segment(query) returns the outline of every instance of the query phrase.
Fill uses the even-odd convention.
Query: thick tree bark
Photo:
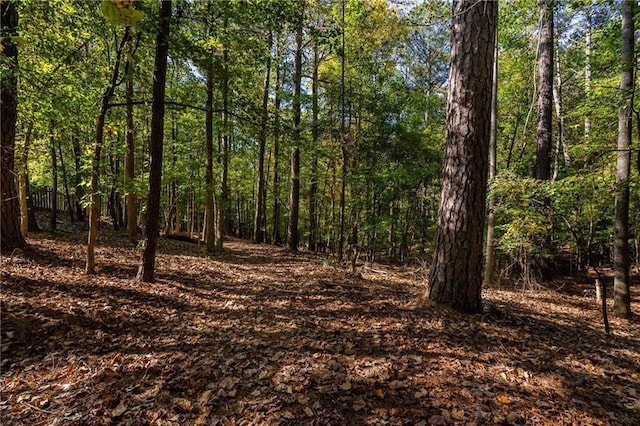
[[[292,251],[298,251],[299,235],[299,214],[300,182],[299,178],[300,172],[301,114],[301,101],[300,97],[301,93],[302,65],[304,1],[299,1],[298,6],[298,23],[296,31],[296,46],[294,64],[294,80],[293,109],[293,147],[291,155],[291,184],[289,202],[289,217],[287,231],[287,248]]]
[[[96,136],[92,162],[91,181],[91,189],[89,215],[89,229],[87,249],[86,265],[85,270],[87,274],[95,274],[95,247],[97,242],[98,230],[98,222],[100,215],[100,203],[99,182],[100,164],[102,152],[102,146],[104,139],[104,132],[105,122],[110,100],[114,93],[120,68],[122,54],[124,47],[130,38],[130,28],[127,26],[122,40],[116,52],[116,58],[109,85],[105,90],[101,99],[100,111],[96,121]]]
[[[497,173],[496,153],[497,149],[497,119],[498,107],[497,103],[498,75],[498,60],[497,37],[497,30],[494,48],[493,73],[492,86],[491,114],[489,148],[489,182],[493,182],[496,177]],[[495,262],[495,243],[494,239],[495,225],[495,195],[490,193],[488,202],[487,229],[487,233],[485,266],[483,284],[486,285],[492,284],[494,280]]]
[[[615,316],[625,318],[631,318],[630,295],[630,278],[629,274],[630,262],[628,245],[629,233],[629,185],[631,154],[630,150],[632,130],[633,93],[634,22],[635,2],[631,0],[624,0],[622,4],[622,43],[620,89],[621,100],[619,112],[617,151],[615,209],[614,230],[614,304],[613,311]]]
[[[10,37],[17,35],[18,15],[15,2],[5,0],[0,5],[2,33],[2,60],[8,69],[2,72],[1,79],[1,109],[0,113],[1,125],[1,137],[0,148],[1,152],[0,177],[0,215],[1,219],[0,250],[4,253],[10,253],[17,249],[24,249],[27,245],[21,231],[20,222],[20,212],[14,171],[15,159],[15,142],[17,111],[17,88],[18,52],[16,44]]]
[[[136,279],[146,282],[154,282],[155,259],[159,232],[159,223],[161,188],[164,131],[165,93],[171,10],[172,6],[171,0],[161,0],[159,21],[157,31],[153,86],[151,135],[150,142],[150,164],[149,185],[147,201],[147,219],[145,229],[142,255]]]
[[[447,116],[447,130],[443,178],[435,253],[429,281],[428,296],[431,300],[445,304],[463,312],[477,312],[482,310],[481,295],[483,256],[483,239],[487,174],[487,158],[491,127],[492,82],[495,35],[497,24],[497,2],[478,2],[474,0],[453,1],[453,10]]]
[[[127,103],[126,110],[126,122],[125,139],[126,143],[125,162],[125,176],[124,180],[126,195],[127,234],[130,243],[134,245],[137,241],[137,225],[136,221],[137,207],[137,199],[134,188],[135,168],[135,137],[133,107],[132,103],[134,92],[131,72],[128,73],[126,84],[126,99]]]
[[[221,210],[218,214],[220,219],[221,232],[222,236],[230,234],[232,230],[231,223],[231,206],[230,193],[228,181],[229,153],[230,144],[229,113],[229,53],[228,44],[225,42],[223,50],[222,77],[223,118],[222,151],[221,199],[220,205],[217,207]],[[225,14],[223,26],[223,33],[226,34],[229,26],[228,18]]]
[[[346,126],[346,108],[345,85],[345,71],[346,61],[345,38],[345,0],[341,4],[341,19],[342,31],[341,38],[342,50],[341,59],[340,98],[340,137],[342,158],[341,171],[341,188],[339,204],[339,223],[337,255],[339,263],[342,262],[344,253],[346,208],[346,188],[347,166],[347,149],[346,145],[348,136]]]
[[[264,220],[263,222],[266,197],[265,172],[265,156],[267,136],[269,90],[271,70],[271,52],[273,41],[273,35],[270,31],[268,44],[269,52],[266,59],[266,68],[263,89],[263,93],[261,117],[261,127],[259,137],[258,168],[258,176],[256,200],[256,208],[254,220],[254,232],[253,239],[255,243],[260,243],[264,242],[266,230]]]
[[[553,0],[540,0],[540,36],[538,62],[539,83],[538,92],[538,109],[536,168],[536,178],[542,180],[549,180],[551,176],[552,126],[553,88],[553,73],[554,53],[553,30],[554,26],[553,19]]]

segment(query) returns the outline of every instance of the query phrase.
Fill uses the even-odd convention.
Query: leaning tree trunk
[[[553,0],[540,0],[540,32],[538,68],[539,76],[538,101],[537,145],[536,168],[536,178],[542,180],[549,180],[551,176],[552,125],[553,85],[553,57],[554,53],[553,30]]]
[[[296,45],[294,65],[294,78],[293,111],[293,147],[291,155],[291,184],[289,202],[289,217],[287,231],[287,248],[292,251],[297,251],[299,240],[299,224],[300,172],[300,155],[301,131],[300,127],[301,119],[301,101],[300,97],[301,93],[302,65],[302,43],[304,11],[304,1],[298,2],[298,24],[296,32]]]
[[[0,148],[1,152],[0,177],[0,212],[2,231],[0,235],[0,250],[4,253],[11,253],[14,249],[25,248],[27,244],[21,231],[20,222],[20,212],[14,171],[15,153],[15,141],[17,110],[17,88],[18,54],[16,42],[10,38],[17,35],[18,15],[15,2],[5,0],[0,5],[2,33],[1,43],[4,48],[0,55],[7,69],[2,71],[1,80],[1,109],[0,113],[1,125],[1,135]]]
[[[149,182],[147,202],[147,218],[144,235],[143,251],[136,279],[146,282],[154,282],[154,275],[156,251],[159,234],[159,223],[163,150],[166,75],[172,0],[161,0],[160,15],[156,38],[156,45],[153,86],[151,135],[150,142],[150,159]]]
[[[630,264],[628,244],[629,232],[629,183],[631,156],[630,149],[632,129],[633,91],[634,21],[635,2],[631,0],[624,0],[622,11],[622,43],[620,88],[621,104],[619,111],[616,178],[614,237],[614,302],[613,311],[615,316],[625,318],[631,318],[630,295]]]
[[[101,100],[101,107],[96,122],[96,136],[93,157],[91,175],[91,187],[89,217],[89,231],[87,249],[86,267],[85,269],[87,274],[95,274],[95,247],[97,242],[98,228],[98,222],[100,214],[100,204],[99,183],[100,163],[102,152],[102,146],[104,139],[104,130],[107,112],[109,108],[109,103],[114,93],[119,73],[122,53],[125,45],[130,40],[130,28],[126,27],[122,40],[116,52],[116,58],[109,86],[106,88]]]
[[[431,300],[445,304],[463,312],[477,312],[482,310],[481,295],[483,257],[482,253],[487,175],[487,158],[491,127],[492,80],[495,36],[497,24],[497,2],[478,2],[474,0],[453,1],[453,10],[447,116],[447,130],[443,178],[435,252],[429,281],[428,296]]]

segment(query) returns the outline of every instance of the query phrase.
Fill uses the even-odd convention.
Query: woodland
[[[640,103],[636,101],[640,9],[635,1],[573,0],[453,1],[367,0],[0,0],[2,107],[0,318],[0,423],[8,425],[238,425],[323,425],[640,424],[640,149]]]

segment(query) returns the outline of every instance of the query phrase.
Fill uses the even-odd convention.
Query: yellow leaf
[[[379,398],[382,399],[384,398],[384,391],[383,393],[382,389],[377,389],[374,391],[374,395]]]
[[[513,401],[506,395],[501,395],[497,397],[498,402],[502,403],[503,404],[509,404]]]

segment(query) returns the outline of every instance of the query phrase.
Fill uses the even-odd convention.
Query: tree
[[[15,159],[15,142],[17,111],[17,84],[18,58],[17,39],[18,15],[15,1],[3,1],[0,5],[2,32],[1,42],[3,49],[0,54],[4,66],[1,72],[1,140],[1,174],[0,179],[1,215],[0,250],[4,253],[10,253],[16,249],[24,249],[27,244],[21,231],[20,222],[20,215],[14,169]]]
[[[303,32],[304,12],[304,1],[300,0],[298,4],[298,19],[295,38],[296,44],[294,70],[293,117],[293,146],[291,156],[291,183],[289,203],[289,218],[287,230],[287,248],[292,251],[297,251],[299,240],[299,231],[298,227],[299,223],[300,187],[300,153],[301,133],[301,91],[302,69]]]
[[[453,1],[450,71],[449,75],[446,144],[441,197],[438,215],[438,227],[435,249],[428,290],[428,298],[465,312],[477,312],[482,310],[481,295],[483,256],[483,239],[487,174],[487,158],[491,127],[490,123],[494,48],[498,6],[496,2],[478,2],[474,0]]]
[[[551,176],[552,123],[553,93],[553,65],[554,47],[553,36],[554,32],[553,17],[553,0],[540,0],[540,22],[538,68],[539,77],[538,98],[537,152],[536,153],[536,178],[542,180],[549,180]]]
[[[154,275],[156,251],[159,234],[159,224],[161,189],[163,150],[165,99],[165,93],[171,12],[172,4],[171,0],[160,0],[160,7],[159,22],[157,27],[152,108],[150,148],[150,163],[149,182],[147,202],[147,218],[144,233],[143,251],[136,279],[146,282],[154,282]]]
[[[114,94],[118,79],[123,49],[130,38],[130,28],[128,25],[116,52],[116,57],[109,84],[103,93],[100,104],[100,110],[96,122],[96,132],[91,171],[91,188],[89,214],[89,228],[86,263],[85,270],[87,274],[95,274],[95,247],[97,242],[98,230],[98,222],[100,214],[100,202],[99,179],[101,158],[106,116],[109,109],[109,103]]]
[[[629,185],[631,154],[630,148],[632,133],[632,128],[634,57],[634,23],[635,1],[627,0],[622,2],[622,44],[620,82],[619,90],[621,99],[619,111],[617,150],[614,233],[614,304],[613,311],[616,316],[624,318],[631,318],[630,295],[630,279],[629,272],[630,264],[628,244],[629,232]]]

